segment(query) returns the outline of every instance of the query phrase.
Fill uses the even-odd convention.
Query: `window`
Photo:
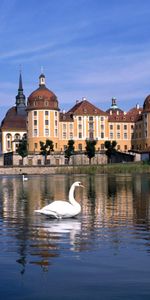
[[[117,139],[120,139],[120,132],[117,132]]]
[[[34,111],[34,116],[37,116],[37,111]]]
[[[124,145],[124,149],[126,152],[127,148],[127,145]]]
[[[124,125],[124,130],[127,130],[127,125]]]
[[[113,132],[110,132],[110,139],[113,139]]]
[[[73,139],[73,134],[74,133],[70,132],[70,139]]]
[[[6,144],[7,150],[10,150],[11,148],[11,136],[12,135],[8,134],[6,136]]]
[[[7,150],[10,150],[11,148],[11,142],[8,138],[7,140]]]
[[[44,103],[45,106],[48,106],[49,104],[48,100],[47,102],[46,100]]]
[[[101,137],[103,140],[104,136],[104,132],[101,132]]]
[[[82,134],[83,133],[79,132],[79,138],[82,138]]]
[[[125,131],[124,135],[124,139],[127,139],[127,133]]]
[[[89,123],[89,129],[92,130],[93,130],[93,126],[94,124],[93,123]]]
[[[57,120],[55,120],[55,125],[57,128]]]
[[[104,117],[102,115],[100,119],[102,120],[100,121],[104,121]]]
[[[46,128],[45,131],[45,136],[49,136],[49,129]]]
[[[80,123],[78,126],[79,130],[83,129],[82,128],[82,125]]]
[[[110,128],[110,130],[113,130],[113,125],[111,123]]]
[[[63,123],[63,130],[66,130],[66,125],[67,124]]]
[[[45,125],[49,125],[49,120],[45,120]]]
[[[59,135],[58,134],[58,130],[56,128],[55,130],[55,136]]]
[[[66,139],[66,132],[63,132],[63,139]]]
[[[81,115],[80,117],[79,115],[78,120],[81,121],[82,119]]]
[[[45,111],[45,116],[48,116],[49,115],[49,111]]]
[[[37,120],[34,120],[34,126],[37,126]]]
[[[121,125],[117,124],[117,130],[120,130],[120,126]]]
[[[55,117],[57,117],[57,112],[55,110]]]
[[[71,122],[69,126],[70,128],[71,131],[73,128],[73,124]]]
[[[101,130],[105,129],[104,128],[104,125],[102,123],[101,125]]]
[[[34,129],[34,136],[37,136],[37,129]]]
[[[91,115],[89,118],[89,121],[93,121],[93,117]]]
[[[20,134],[15,134],[15,140],[20,140]]]

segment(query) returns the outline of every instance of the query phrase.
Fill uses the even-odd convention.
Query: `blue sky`
[[[40,0],[28,0],[24,1],[16,0],[0,0],[0,101],[0,117],[4,116],[6,109],[14,105],[18,87],[19,68],[21,64],[23,80],[24,94],[28,97],[30,93],[38,87],[38,78],[41,72],[41,66],[43,66],[47,87],[57,95],[60,109],[68,110],[73,106],[76,100],[85,97],[94,104],[103,110],[109,109],[111,102],[111,98],[116,96],[119,107],[127,111],[138,103],[142,105],[145,98],[150,92],[150,0],[128,0],[124,1],[118,0]]]

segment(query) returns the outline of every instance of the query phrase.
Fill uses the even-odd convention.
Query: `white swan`
[[[25,177],[24,173],[22,176],[22,180],[25,181],[29,180],[27,179],[29,178]]]
[[[81,208],[80,204],[76,201],[74,197],[74,193],[75,187],[82,187],[84,186],[80,184],[82,183],[78,181],[76,182],[74,182],[71,187],[69,193],[69,202],[59,200],[55,201],[39,210],[35,210],[35,212],[36,212],[47,215],[48,216],[58,218],[69,218],[73,217],[77,215],[81,212]]]

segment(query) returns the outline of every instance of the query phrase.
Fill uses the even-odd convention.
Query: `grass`
[[[104,165],[92,165],[72,166],[58,167],[57,172],[57,173],[66,174],[105,174],[124,173],[150,173],[150,164],[148,163],[137,162],[133,163],[120,163]]]

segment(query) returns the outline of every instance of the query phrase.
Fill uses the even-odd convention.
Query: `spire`
[[[19,82],[18,93],[16,97],[16,103],[17,113],[20,114],[24,114],[25,112],[26,105],[25,100],[25,94],[24,96],[23,91],[22,76],[21,71],[20,69]]]
[[[19,87],[18,91],[21,90],[19,91],[23,91],[22,78],[21,70],[20,70],[19,83]]]

